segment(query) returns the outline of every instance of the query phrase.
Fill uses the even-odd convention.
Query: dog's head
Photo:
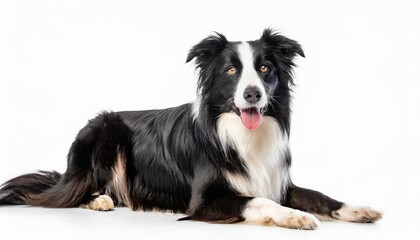
[[[230,42],[222,35],[217,33],[204,39],[190,50],[187,59],[187,63],[195,58],[196,64],[199,71],[198,91],[199,97],[194,110],[195,118],[203,114],[209,118],[217,118],[221,113],[234,112],[240,117],[244,126],[251,131],[259,126],[263,115],[275,116],[289,109],[289,87],[293,84],[291,72],[294,65],[293,60],[296,55],[305,56],[301,47],[296,41],[287,38],[267,28],[259,40],[244,42]]]

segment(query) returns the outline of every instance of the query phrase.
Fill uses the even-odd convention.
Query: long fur
[[[0,205],[28,204],[37,206],[61,208],[81,206],[97,210],[108,210],[114,206],[128,206],[135,210],[160,210],[187,214],[184,219],[217,222],[246,222],[263,224],[270,223],[275,225],[295,228],[312,229],[317,226],[317,220],[311,215],[288,207],[339,220],[340,215],[351,212],[347,206],[318,192],[297,187],[291,181],[289,171],[291,156],[288,146],[290,127],[290,112],[293,60],[297,55],[304,56],[303,50],[298,43],[267,28],[258,40],[245,42],[230,42],[222,35],[217,33],[204,39],[189,51],[187,63],[194,59],[199,73],[196,102],[161,110],[118,112],[104,112],[90,121],[78,134],[69,151],[66,172],[62,175],[56,172],[43,172],[24,175],[10,180],[3,185],[0,191]],[[243,118],[247,112],[262,113],[260,126],[253,130],[248,130]],[[375,221],[381,217],[367,217],[362,213],[357,216],[367,221]],[[258,69],[263,66],[269,66],[270,72],[262,72]],[[243,95],[252,87],[253,98]],[[345,215],[345,220],[354,219],[351,215]]]

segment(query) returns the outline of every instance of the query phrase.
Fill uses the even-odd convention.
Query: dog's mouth
[[[262,116],[265,110],[265,108],[259,108],[255,107],[243,108],[241,109],[237,107],[233,102],[232,105],[232,111],[236,113],[241,119],[243,126],[249,130],[253,130],[257,129],[262,119]]]

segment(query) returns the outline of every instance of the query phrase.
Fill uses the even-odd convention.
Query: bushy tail
[[[55,171],[50,172],[46,171],[41,171],[38,173],[26,174],[12,179],[1,186],[0,193],[0,205],[29,205],[56,208],[76,207],[90,198],[92,192],[92,180],[89,175],[86,175],[82,173],[76,174],[71,174],[67,172],[63,175]]]
[[[26,174],[12,179],[3,184],[0,190],[0,205],[22,205],[26,204],[31,205],[35,205],[32,201],[32,197],[42,193],[49,189],[53,187],[59,182],[62,175],[55,171],[50,172],[46,171],[41,171],[38,173]]]

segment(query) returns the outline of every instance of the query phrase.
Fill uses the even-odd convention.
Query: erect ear
[[[191,61],[192,59],[196,58],[197,61],[200,62],[207,59],[207,60],[211,59],[217,54],[221,52],[225,47],[228,42],[225,36],[216,32],[215,31],[214,35],[208,37],[204,39],[199,43],[191,48],[187,57],[186,63],[187,61],[187,63]]]
[[[283,36],[269,28],[268,28],[263,31],[262,37],[261,35],[260,41],[264,42],[271,47],[276,54],[280,54],[281,56],[289,59],[289,60],[293,59],[296,55],[300,55],[301,57],[305,57],[304,53],[300,44],[293,40]]]

